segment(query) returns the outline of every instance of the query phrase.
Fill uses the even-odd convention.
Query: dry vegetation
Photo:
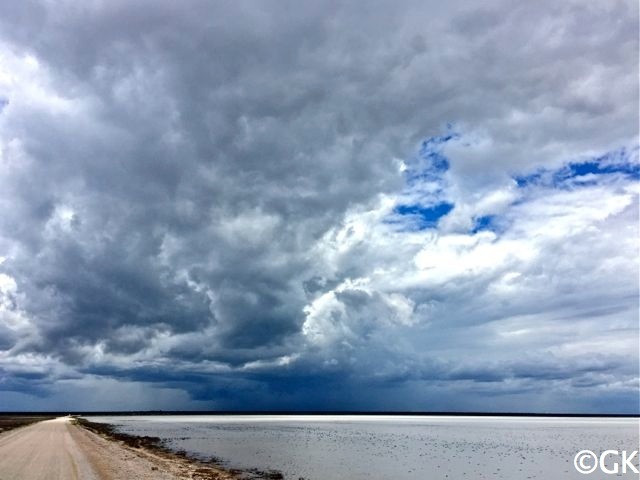
[[[37,422],[54,418],[50,416],[32,415],[20,415],[4,414],[0,414],[0,433],[10,430],[28,425]]]

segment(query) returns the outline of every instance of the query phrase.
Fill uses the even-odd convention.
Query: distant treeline
[[[10,416],[25,415],[50,417],[71,415],[76,416],[125,416],[198,415],[325,415],[400,416],[468,416],[491,417],[499,416],[510,417],[557,417],[580,418],[640,418],[640,413],[631,414],[627,413],[543,413],[518,412],[424,412],[390,411],[386,412],[376,411],[306,411],[276,410],[264,411],[260,410],[188,411],[146,410],[116,411],[104,411],[78,410],[76,411],[63,411],[41,412],[24,411],[0,412],[0,416]]]

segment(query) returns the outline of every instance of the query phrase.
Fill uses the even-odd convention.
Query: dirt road
[[[104,438],[72,423],[68,416],[56,419],[45,421],[11,431],[0,435],[0,480],[131,480],[135,479],[166,480],[192,478],[222,479],[233,478],[225,472],[200,472],[197,466],[160,456],[144,450],[131,448]]]

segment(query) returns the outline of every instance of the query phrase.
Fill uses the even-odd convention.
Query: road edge
[[[270,470],[265,471],[256,469],[247,470],[231,469],[223,466],[220,459],[213,457],[207,462],[194,457],[183,451],[174,451],[164,445],[161,439],[157,437],[139,436],[118,432],[112,424],[93,422],[79,416],[72,416],[71,423],[90,432],[110,441],[119,443],[122,447],[139,453],[144,452],[146,456],[180,465],[190,472],[184,478],[207,480],[283,480],[284,477],[280,471]]]

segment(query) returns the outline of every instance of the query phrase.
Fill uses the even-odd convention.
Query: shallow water
[[[111,423],[124,433],[161,437],[173,449],[186,451],[202,459],[219,458],[228,467],[247,469],[251,468],[280,470],[287,479],[327,480],[416,479],[533,479],[571,479],[638,478],[636,474],[608,475],[599,471],[586,475],[576,472],[573,461],[576,453],[587,448],[598,453],[608,449],[633,451],[638,449],[638,419],[583,418],[397,416],[269,416],[136,416],[86,417],[92,421]]]

